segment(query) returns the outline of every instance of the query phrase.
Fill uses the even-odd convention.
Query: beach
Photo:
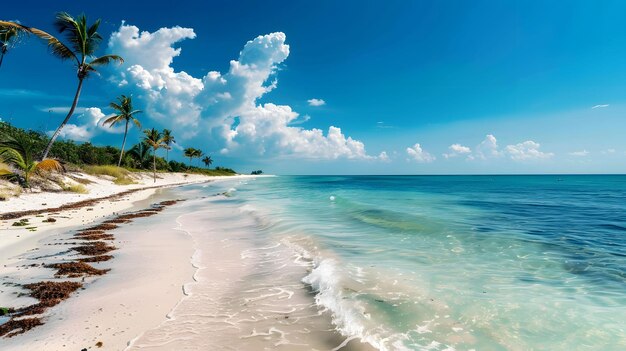
[[[0,341],[3,350],[43,349],[48,350],[329,350],[525,350],[546,347],[552,350],[620,350],[626,343],[626,334],[620,323],[626,314],[620,271],[623,248],[604,244],[609,236],[617,235],[621,206],[611,194],[622,189],[621,177],[428,177],[265,177],[237,176],[149,190],[150,196],[120,199],[117,210],[73,225],[46,227],[44,234],[4,250],[3,282],[0,305],[29,305],[33,299],[12,294],[25,288],[15,285],[50,279],[81,282],[84,286],[41,314],[43,325]],[[72,278],[54,276],[54,270],[40,264],[86,257],[67,250],[80,235],[114,223],[118,226],[103,231],[114,238],[102,240],[116,247],[110,260],[89,264],[107,274]],[[571,215],[562,216],[568,195],[589,204],[588,209],[566,204]],[[557,216],[570,225],[566,233],[551,221]],[[543,189],[543,196],[527,189]],[[529,218],[528,210],[542,212]],[[601,226],[600,222],[612,223],[613,227]]]

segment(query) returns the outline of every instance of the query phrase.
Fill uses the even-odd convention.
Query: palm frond
[[[132,122],[139,128],[141,128],[141,124],[139,120],[133,117],[132,119],[131,117]]]
[[[62,165],[59,161],[52,159],[45,159],[37,163],[35,167],[37,171],[42,172],[49,172],[53,171],[60,172],[66,171]]]
[[[116,61],[120,63],[121,65],[124,61],[123,58],[117,55],[105,55],[95,59],[90,62],[89,63],[90,66],[95,66],[106,65],[112,62]]]
[[[47,42],[47,44],[53,55],[63,60],[70,59],[75,59],[79,63],[78,59],[72,50],[55,37],[48,33],[44,31],[40,30],[36,28],[29,28],[30,32]]]
[[[74,19],[72,16],[65,12],[61,12],[56,15],[54,23],[55,27],[59,33],[64,34],[65,38],[71,45],[74,52],[82,54],[82,56],[86,56],[84,50],[85,33],[81,29],[81,20],[86,20],[84,15]]]
[[[106,119],[102,124],[105,125],[110,124],[111,128],[112,127],[116,124],[124,119],[123,116],[124,115],[116,115]]]

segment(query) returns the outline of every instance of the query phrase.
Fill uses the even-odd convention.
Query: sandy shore
[[[193,251],[189,237],[183,232],[156,224],[151,227],[142,227],[132,223],[127,225],[133,231],[123,230],[114,231],[115,240],[110,242],[119,249],[113,252],[114,260],[91,264],[98,269],[116,268],[104,276],[73,279],[83,282],[85,286],[71,297],[43,313],[44,325],[11,338],[0,338],[0,350],[78,350],[96,348],[99,341],[107,339],[100,349],[117,350],[124,349],[130,340],[144,331],[158,325],[181,297],[183,284],[189,281],[194,271],[189,261]],[[38,302],[31,297],[19,296],[25,291],[18,285],[55,279],[53,271],[42,266],[52,260],[63,262],[76,259],[76,253],[66,248],[77,240],[72,235],[78,230],[97,223],[118,213],[150,207],[165,189],[183,184],[199,183],[234,178],[176,174],[160,174],[156,184],[146,175],[141,177],[142,181],[128,186],[116,185],[105,179],[82,175],[91,179],[88,194],[49,193],[28,193],[0,204],[0,216],[21,211],[34,211],[38,213],[0,221],[0,274],[2,281],[0,288],[0,307],[23,307]],[[82,203],[89,200],[88,205],[59,211],[53,209],[69,204]],[[28,219],[27,226],[12,226],[23,219]],[[52,217],[55,222],[44,222]]]
[[[139,190],[116,198],[99,201],[84,207],[44,214],[40,217],[28,216],[30,225],[37,225],[37,230],[32,232],[25,227],[13,227],[8,225],[19,218],[4,221],[0,239],[0,273],[3,283],[0,287],[0,307],[27,307],[37,303],[24,285],[45,281],[69,281],[83,284],[69,298],[36,315],[44,324],[10,338],[0,337],[0,350],[269,350],[273,349],[294,350],[373,351],[371,347],[353,338],[345,338],[333,329],[329,313],[322,314],[311,297],[309,288],[299,281],[308,268],[295,259],[291,247],[257,237],[252,228],[257,227],[254,217],[244,215],[236,201],[227,203],[221,193],[201,189],[214,185],[223,190],[248,181],[247,176],[211,179],[187,179],[189,183],[204,181],[233,181],[223,185],[209,184],[177,190],[171,189],[176,179],[164,187]],[[49,265],[58,262],[75,262],[85,256],[72,251],[77,245],[85,245],[79,234],[107,224],[120,223],[104,231],[111,239],[98,239],[117,248],[109,253],[113,258],[103,262],[88,262],[96,270],[111,270],[102,276],[57,277]],[[140,216],[129,221],[122,220],[134,214],[147,214],[148,218]],[[39,224],[42,219],[53,217],[57,222]],[[155,214],[155,203],[164,206]],[[189,199],[182,202],[168,201],[182,198]]]

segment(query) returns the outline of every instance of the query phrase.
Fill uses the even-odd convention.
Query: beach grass
[[[81,194],[86,194],[89,192],[87,188],[84,185],[80,184],[74,184],[72,185],[67,185],[63,186],[63,189],[66,191]]]
[[[112,177],[114,178],[113,182],[118,185],[125,185],[134,184],[135,182],[131,177],[129,171],[123,168],[111,165],[95,165],[93,166],[84,166],[83,169],[87,174],[99,176],[103,175]]]

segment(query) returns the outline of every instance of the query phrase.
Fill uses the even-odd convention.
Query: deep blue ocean
[[[258,219],[258,230],[274,240],[293,246],[294,250],[311,261],[311,268],[301,281],[310,286],[319,308],[332,314],[333,325],[345,336],[357,336],[380,349],[443,350],[625,350],[626,344],[626,176],[595,175],[575,176],[546,175],[542,176],[286,176],[259,178],[231,188],[229,201],[237,201]]]

